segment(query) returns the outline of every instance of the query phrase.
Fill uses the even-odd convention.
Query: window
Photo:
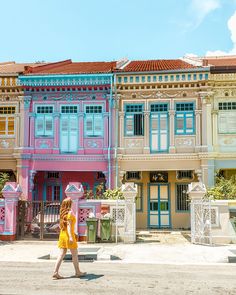
[[[176,178],[180,180],[185,179],[193,179],[193,171],[191,170],[179,170],[181,171],[177,171],[177,173]]]
[[[76,106],[62,106],[61,109],[61,113],[77,113],[78,111],[78,107]]]
[[[4,107],[0,107],[0,136],[13,136],[15,132],[15,118],[14,116],[16,108],[14,107],[6,106]]]
[[[165,82],[169,81],[168,80],[168,75],[166,75],[165,78]]]
[[[185,74],[182,74],[182,81],[185,81],[186,77]]]
[[[141,172],[137,171],[130,171],[126,172],[126,180],[135,180],[133,179],[137,180],[140,180],[141,178]]]
[[[133,104],[131,105],[126,105],[125,120],[125,132],[126,136],[134,136],[143,135],[144,124],[143,111],[143,105],[141,104],[136,104],[138,105]]]
[[[159,82],[163,81],[162,80],[162,76],[157,77],[159,78]]]
[[[157,80],[157,76],[153,76],[153,82],[156,82]]]
[[[194,74],[193,76],[193,80],[197,80],[197,74]]]
[[[146,77],[144,76],[142,76],[142,82],[144,83],[146,81]]]
[[[139,83],[139,77],[137,77],[139,76],[135,77],[135,82]]]
[[[85,135],[89,137],[99,137],[103,136],[103,123],[102,110],[102,106],[96,105],[89,105],[91,106],[86,106],[85,113],[86,111],[85,124]]]
[[[127,83],[128,81],[128,77],[124,77],[124,83]]]
[[[189,211],[189,204],[187,192],[188,190],[188,184],[176,184],[176,211]]]
[[[236,102],[220,102],[219,105],[219,115],[218,117],[219,133],[223,133],[234,134],[236,133]]]
[[[36,113],[36,136],[43,136],[48,137],[53,136],[53,118],[52,114],[53,112],[53,107],[51,106],[37,106]]]
[[[176,134],[194,134],[194,104],[192,103],[177,103],[176,106],[176,119],[175,126]]]
[[[208,74],[205,74],[205,80],[208,80]]]
[[[122,82],[122,78],[120,77],[118,77],[118,83],[121,83]]]
[[[191,74],[188,74],[188,81],[191,81]]]
[[[151,112],[167,112],[168,110],[168,104],[151,104]]]
[[[199,74],[199,79],[202,80],[203,78],[203,74]]]
[[[174,75],[171,75],[170,78],[171,81],[174,81]]]
[[[148,76],[147,79],[148,82],[151,82],[151,76]]]
[[[130,77],[130,83],[133,83],[133,77]]]

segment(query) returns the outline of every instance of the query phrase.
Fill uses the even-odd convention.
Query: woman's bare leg
[[[64,257],[65,257],[67,250],[68,249],[62,248],[64,249],[60,249],[60,253],[57,259],[54,270],[53,278],[61,278],[61,277],[58,272]]]
[[[86,273],[80,271],[78,257],[78,250],[76,249],[70,249],[72,256],[72,260],[74,267],[75,271],[75,275],[79,277],[80,276],[82,276],[86,274]]]

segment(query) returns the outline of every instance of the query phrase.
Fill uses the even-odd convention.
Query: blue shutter
[[[86,114],[85,125],[85,135],[88,136],[93,136],[93,115],[91,114]]]
[[[134,134],[134,115],[132,114],[126,114],[125,120],[126,126],[126,135],[129,136],[133,136]]]
[[[103,119],[101,114],[94,114],[94,120],[93,124],[94,122],[93,128],[94,126],[94,136],[103,136]]]
[[[44,134],[44,116],[42,115],[37,115],[36,120],[36,136],[43,136]]]

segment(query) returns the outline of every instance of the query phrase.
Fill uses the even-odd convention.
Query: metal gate
[[[211,225],[212,225],[211,218],[211,201],[207,199],[204,199],[200,200],[192,200],[191,203],[191,242],[197,244],[201,244],[210,245],[212,244],[212,240]]]
[[[59,220],[60,202],[40,201],[24,201],[20,200],[18,203],[17,226],[17,238],[20,239],[28,239],[26,238],[33,239],[57,239],[59,235],[60,230],[59,225]]]

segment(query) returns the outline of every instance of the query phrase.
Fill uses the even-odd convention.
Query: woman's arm
[[[72,229],[72,222],[70,219],[66,222],[68,222],[68,227],[66,228],[68,228],[69,242],[72,243],[73,242]]]

